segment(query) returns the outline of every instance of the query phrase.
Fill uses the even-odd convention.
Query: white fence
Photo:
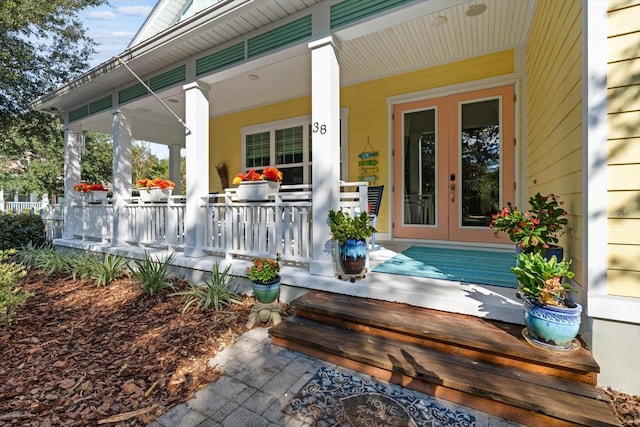
[[[201,202],[201,221],[204,234],[203,251],[214,254],[229,254],[251,256],[263,256],[279,254],[284,261],[307,262],[311,260],[312,206],[312,194],[310,185],[283,186],[277,195],[268,201],[256,202],[238,201],[234,189],[227,189],[224,194],[213,194]],[[160,247],[175,250],[183,249],[185,242],[185,218],[186,202],[184,196],[172,196],[165,202],[143,203],[134,197],[125,207],[128,224],[125,240],[130,244],[143,247]],[[70,226],[76,238],[106,242],[112,241],[113,208],[109,200],[102,203],[84,203],[73,206],[73,218],[78,218]],[[367,210],[367,182],[341,183],[340,208],[354,213]]]

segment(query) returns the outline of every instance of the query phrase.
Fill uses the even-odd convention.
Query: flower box
[[[273,181],[262,180],[260,181],[248,181],[240,182],[236,191],[237,200],[248,201],[257,201],[268,200],[271,196],[275,196],[279,191],[280,183]]]
[[[140,198],[141,202],[166,202],[172,194],[173,188],[168,188],[162,189],[158,187],[153,187],[149,188],[139,188]]]
[[[86,200],[90,203],[100,203],[106,201],[108,193],[108,191],[104,190],[92,190],[88,192],[88,200]]]

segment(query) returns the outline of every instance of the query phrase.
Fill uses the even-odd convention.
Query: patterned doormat
[[[514,252],[505,252],[482,250],[424,247],[412,246],[406,250],[381,264],[375,267],[372,271],[377,272],[463,282],[513,288],[517,288],[517,282],[510,269],[516,265]]]
[[[432,397],[408,390],[396,385],[380,382],[363,375],[347,373],[326,367],[320,369],[284,408],[284,412],[302,421],[307,425],[353,427],[383,426],[387,427],[426,426],[476,426],[475,416],[461,410],[444,407]]]

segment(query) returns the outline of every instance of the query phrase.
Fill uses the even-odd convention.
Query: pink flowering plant
[[[279,257],[275,258],[262,257],[264,258],[257,258],[252,261],[252,265],[246,269],[247,276],[252,282],[267,283],[272,282],[279,278],[280,270]]]
[[[559,201],[558,197],[553,194],[543,196],[538,193],[529,199],[530,210],[526,211],[519,210],[510,203],[500,211],[492,216],[492,220],[489,227],[493,229],[495,235],[501,232],[506,232],[509,236],[510,240],[516,243],[523,249],[531,249],[535,252],[539,252],[558,242],[558,237],[562,235],[567,224],[567,213],[561,206],[564,202]]]

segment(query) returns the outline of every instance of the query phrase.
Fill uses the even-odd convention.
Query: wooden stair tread
[[[353,360],[391,372],[400,372],[413,378],[461,392],[468,393],[491,400],[570,422],[588,425],[619,425],[610,409],[606,395],[592,386],[575,381],[573,389],[570,382],[559,379],[551,381],[547,378],[535,378],[534,374],[472,360],[453,354],[444,353],[415,344],[400,342],[379,336],[366,335],[358,332],[304,318],[292,317],[270,329],[271,336],[278,339],[299,344],[298,348],[307,348]]]
[[[308,313],[310,317],[322,317],[333,323],[339,323],[340,319],[382,329],[400,332],[406,335],[432,341],[444,342],[461,347],[533,362],[541,365],[587,373],[599,373],[599,366],[587,349],[583,348],[570,352],[559,352],[534,348],[522,338],[522,326],[465,315],[411,306],[406,304],[362,298],[356,298],[345,295],[314,291],[309,291],[293,302],[297,314],[302,315]]]

